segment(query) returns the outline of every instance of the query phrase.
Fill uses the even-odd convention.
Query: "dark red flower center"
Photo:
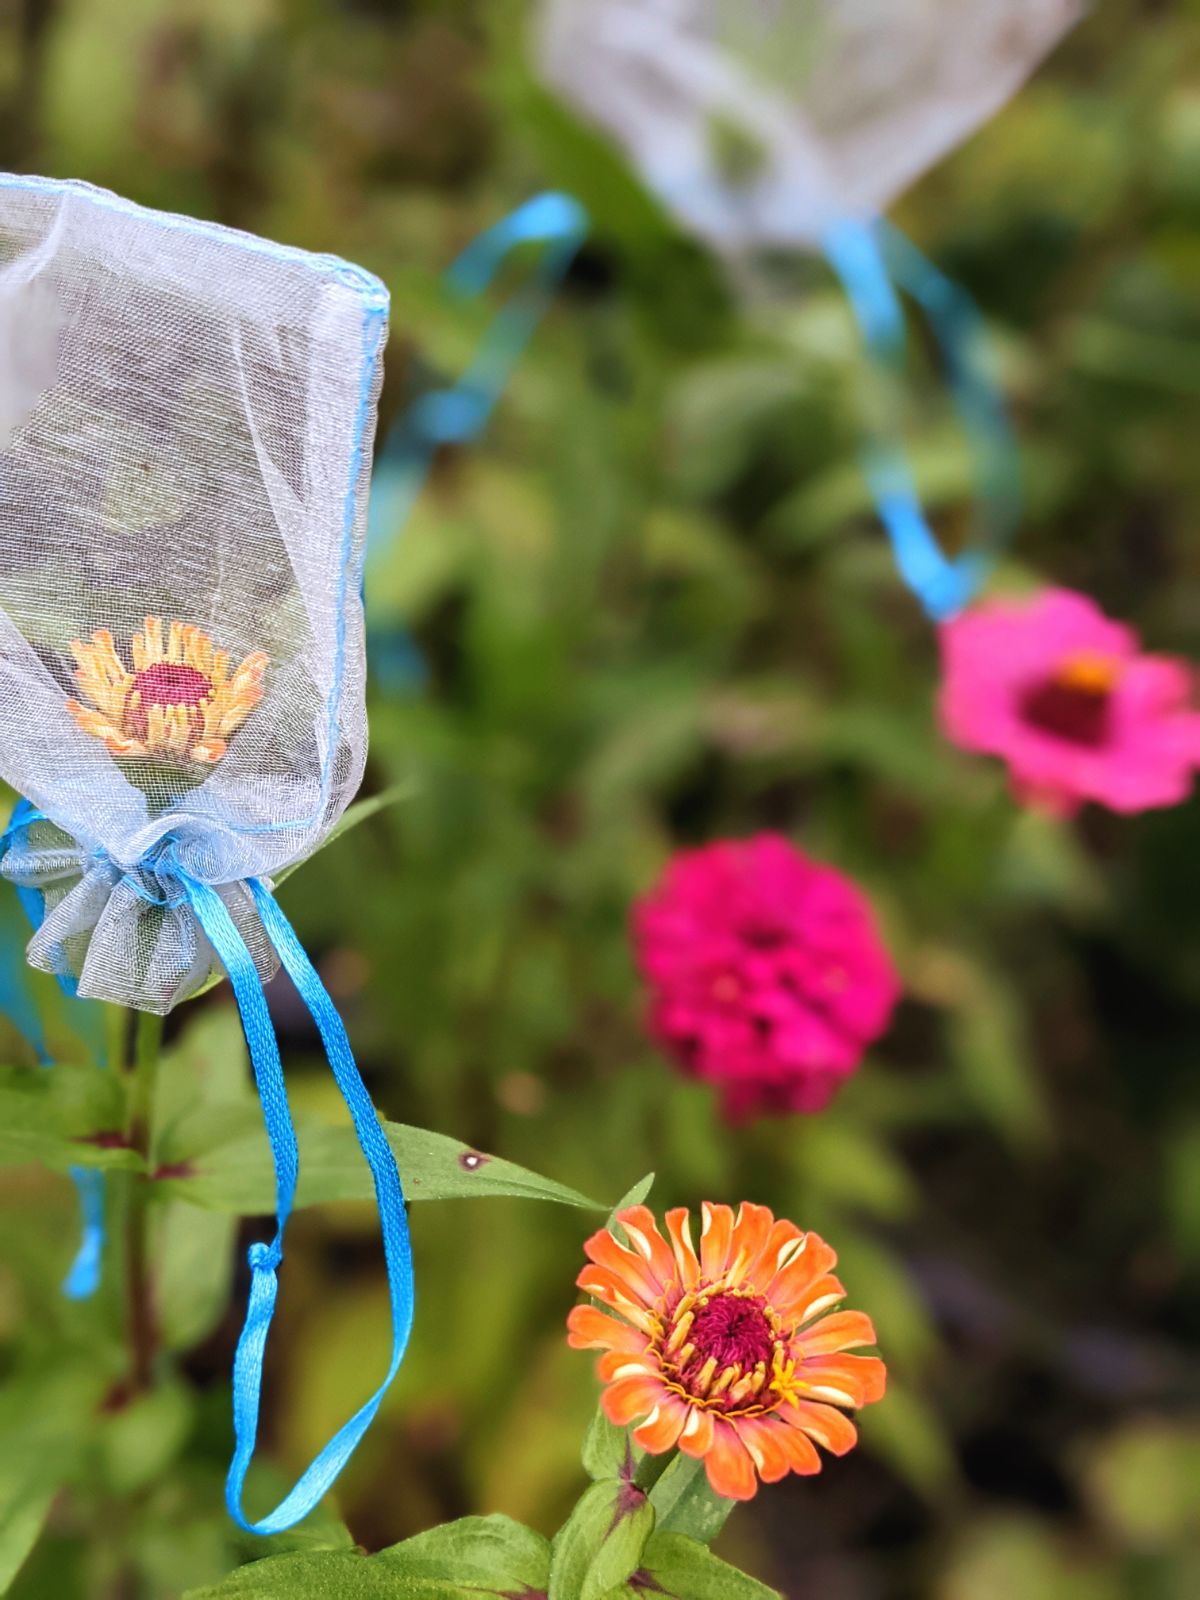
[[[1021,715],[1027,723],[1042,732],[1083,748],[1094,749],[1103,747],[1108,741],[1111,729],[1111,702],[1119,671],[1117,662],[1108,657],[1085,653],[1067,659],[1051,676],[1027,688],[1021,700]]]
[[[136,674],[132,688],[140,698],[131,718],[134,736],[145,739],[147,733],[148,709],[152,706],[196,706],[212,694],[213,685],[205,674],[186,664],[157,662]]]
[[[767,1318],[761,1297],[726,1293],[717,1293],[706,1304],[698,1306],[688,1337],[696,1351],[688,1367],[701,1368],[709,1358],[715,1358],[718,1371],[737,1364],[743,1372],[750,1372],[761,1360],[770,1366],[776,1337]]]

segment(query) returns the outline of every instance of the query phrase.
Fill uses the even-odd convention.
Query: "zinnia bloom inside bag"
[[[359,268],[191,219],[154,213],[84,184],[0,175],[0,345],[14,353],[0,391],[0,776],[24,796],[0,848],[0,872],[19,887],[39,922],[28,958],[88,995],[161,1014],[226,970],[240,1006],[276,1163],[278,1227],[272,1244],[252,1247],[250,1305],[233,1375],[237,1447],[227,1497],[236,1520],[266,1534],[297,1522],[329,1486],[371,1420],[403,1354],[411,1324],[411,1266],[399,1175],[332,1004],[271,893],[270,875],[314,852],[359,786],[366,750],[361,572],[370,464],[388,301],[383,285]],[[261,985],[282,961],[313,1014],[376,1182],[392,1296],[395,1346],[386,1382],[324,1450],[278,1509],[254,1525],[240,1511],[241,1485],[254,1448],[262,1363],[298,1162],[279,1057]]]

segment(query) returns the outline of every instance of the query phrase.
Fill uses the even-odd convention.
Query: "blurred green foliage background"
[[[467,360],[487,313],[448,300],[438,275],[471,236],[541,187],[563,186],[589,207],[596,228],[480,444],[443,453],[416,512],[369,572],[372,626],[410,630],[428,678],[373,689],[370,788],[405,783],[409,797],[330,848],[288,883],[282,899],[341,1007],[377,1103],[390,1117],[439,1129],[610,1202],[652,1167],[657,1205],[752,1197],[825,1234],[839,1249],[852,1303],[873,1313],[894,1382],[854,1457],[764,1493],[731,1521],[719,1548],[795,1600],[1081,1600],[1197,1594],[1196,1277],[1200,1246],[1200,1120],[1195,1062],[1200,975],[1200,832],[1195,805],[1130,820],[1092,812],[1067,825],[1018,810],[998,767],[947,748],[933,722],[937,641],[895,574],[856,464],[864,366],[847,307],[825,267],[796,261],[777,295],[739,304],[712,259],[676,232],[609,148],[531,80],[519,0],[0,0],[0,164],[101,183],[136,198],[362,261],[394,292],[384,422]],[[1162,650],[1200,655],[1200,8],[1196,0],[1107,0],[1013,104],[903,200],[896,218],[986,311],[1023,442],[1027,515],[1009,576],[1083,588]],[[706,1091],[680,1081],[645,1039],[626,933],[629,906],[680,844],[773,827],[862,880],[878,905],[908,993],[891,1033],[827,1115],[729,1129]],[[371,1549],[470,1510],[504,1510],[550,1532],[583,1486],[577,1446],[596,1396],[589,1358],[567,1352],[562,1329],[590,1220],[580,1212],[507,1200],[417,1207],[418,1329],[407,1367],[336,1496],[354,1538]],[[220,1508],[242,1261],[229,1218],[190,1210],[168,1214],[157,1292],[161,1335],[180,1368],[134,1406],[115,1406],[11,1593],[20,1600],[169,1600],[247,1555]],[[21,1469],[96,1408],[93,1356],[121,1336],[115,1290],[82,1308],[57,1297],[76,1227],[64,1178],[25,1165],[0,1174],[0,1485],[23,1513]],[[297,1218],[269,1375],[267,1444],[281,1480],[319,1447],[385,1365],[387,1306],[372,1207],[350,1202]],[[925,498],[952,539],[968,508],[968,461],[933,382],[913,395],[912,446]],[[171,1019],[175,1072],[230,1072],[238,1053],[229,997],[219,990]],[[335,1097],[299,1003],[272,993],[298,1104],[335,1118]],[[63,1054],[71,1013],[31,976]]]

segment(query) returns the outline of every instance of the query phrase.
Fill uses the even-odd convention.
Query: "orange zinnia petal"
[[[632,1354],[645,1350],[648,1336],[632,1326],[607,1315],[598,1308],[590,1305],[578,1305],[568,1314],[569,1345],[576,1349],[599,1348]]]
[[[695,1406],[689,1408],[689,1414],[679,1441],[679,1446],[682,1452],[696,1459],[704,1458],[712,1447],[714,1434],[713,1413]]]
[[[702,1222],[700,1252],[700,1262],[703,1275],[710,1279],[718,1279],[724,1274],[729,1263],[730,1247],[733,1229],[733,1213],[730,1206],[705,1202],[702,1206]]]
[[[704,1460],[709,1483],[714,1492],[729,1499],[748,1500],[757,1492],[757,1478],[753,1460],[731,1423],[721,1419],[715,1423],[713,1443]]]
[[[619,1213],[617,1219],[624,1228],[634,1249],[642,1256],[659,1285],[660,1292],[666,1289],[676,1278],[676,1265],[671,1249],[659,1231],[653,1215],[646,1206],[632,1206]]]
[[[728,1281],[736,1286],[744,1283],[760,1257],[770,1235],[774,1222],[773,1213],[766,1207],[744,1202],[739,1209],[732,1236],[730,1250],[731,1262]]]
[[[783,1426],[772,1417],[753,1417],[739,1420],[735,1426],[763,1482],[773,1483],[781,1480],[792,1470],[791,1457]]]
[[[665,1220],[677,1267],[679,1282],[685,1289],[693,1287],[700,1278],[700,1265],[691,1240],[689,1212],[684,1208],[676,1208],[667,1212]]]
[[[613,1379],[602,1394],[601,1401],[605,1414],[614,1425],[624,1427],[636,1419],[648,1417],[669,1393],[660,1379],[647,1373],[639,1372]]]
[[[850,1355],[838,1355],[804,1361],[797,1371],[807,1392],[815,1399],[856,1408],[881,1399],[885,1391],[886,1374],[883,1362],[879,1358]]]
[[[628,1374],[635,1370],[642,1370],[653,1375],[658,1375],[657,1360],[643,1349],[639,1351],[610,1350],[604,1353],[597,1362],[597,1371],[602,1380],[606,1382],[622,1374]]]
[[[593,1263],[609,1270],[626,1285],[629,1296],[651,1306],[661,1297],[663,1287],[640,1255],[622,1245],[606,1230],[600,1230],[585,1243],[585,1252]]]
[[[864,1345],[873,1345],[876,1341],[873,1323],[864,1313],[853,1311],[841,1311],[822,1318],[794,1336],[793,1343],[794,1349],[805,1357],[829,1354]]]
[[[792,1259],[806,1236],[794,1223],[781,1219],[771,1225],[757,1259],[747,1269],[746,1280],[759,1293],[765,1293],[771,1282],[786,1261]]]
[[[788,1457],[791,1470],[799,1475],[813,1475],[820,1472],[822,1467],[821,1457],[812,1442],[803,1431],[794,1427],[781,1426],[778,1432],[782,1435],[781,1444]]]
[[[765,1291],[766,1297],[780,1315],[786,1318],[795,1315],[795,1309],[803,1304],[812,1285],[821,1277],[829,1273],[836,1264],[836,1253],[816,1234],[808,1233],[804,1238],[802,1247],[772,1279]]]
[[[843,1455],[855,1446],[858,1435],[853,1422],[842,1412],[831,1406],[809,1401],[801,1401],[781,1408],[779,1415],[785,1424],[807,1434],[835,1455]]]
[[[836,1276],[826,1275],[817,1279],[810,1287],[802,1301],[790,1314],[795,1317],[796,1326],[801,1329],[807,1322],[838,1305],[845,1299],[846,1293],[844,1286]]]
[[[634,1430],[633,1441],[641,1448],[653,1454],[661,1454],[673,1449],[688,1418],[689,1406],[675,1395],[667,1393],[643,1424]]]
[[[579,1288],[599,1299],[640,1328],[649,1333],[653,1328],[653,1320],[644,1304],[634,1297],[627,1283],[608,1268],[591,1265],[580,1272],[576,1281]]]

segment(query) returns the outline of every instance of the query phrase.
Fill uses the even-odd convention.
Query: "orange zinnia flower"
[[[263,696],[262,681],[269,660],[263,652],[253,652],[230,676],[230,653],[216,648],[209,636],[197,628],[174,620],[166,631],[159,617],[146,616],[144,630],[131,639],[132,672],[117,654],[112,633],[105,629],[97,630],[89,642],[71,641],[76,663],[75,677],[87,705],[68,698],[66,706],[82,730],[102,739],[111,755],[131,759],[159,759],[213,765],[226,754],[228,737],[241,726]]]
[[[767,1207],[743,1204],[736,1217],[728,1206],[705,1203],[698,1253],[691,1240],[689,1212],[681,1208],[667,1213],[668,1245],[648,1208],[636,1205],[618,1214],[631,1249],[603,1229],[585,1243],[590,1265],[579,1274],[577,1285],[624,1319],[619,1322],[596,1306],[575,1306],[568,1319],[570,1345],[605,1350],[599,1364],[605,1414],[619,1427],[644,1418],[633,1434],[634,1443],[655,1455],[675,1448],[704,1461],[710,1485],[721,1496],[744,1501],[755,1495],[758,1478],[774,1483],[790,1473],[815,1474],[822,1467],[814,1440],[839,1456],[854,1447],[857,1429],[836,1406],[857,1407],[882,1398],[886,1371],[879,1357],[844,1353],[875,1342],[874,1326],[862,1313],[832,1310],[845,1296],[843,1285],[830,1273],[837,1255],[820,1237],[774,1217]]]

